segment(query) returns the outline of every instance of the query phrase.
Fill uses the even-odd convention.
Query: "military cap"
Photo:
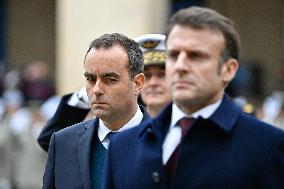
[[[144,66],[157,65],[165,65],[166,56],[166,52],[165,39],[166,39],[165,35],[157,34],[144,34],[146,35],[142,35],[135,38],[135,40],[139,45],[139,46],[143,53],[144,61]]]

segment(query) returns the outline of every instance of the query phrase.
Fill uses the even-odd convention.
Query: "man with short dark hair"
[[[174,102],[168,106],[156,117],[133,128],[116,135],[110,145],[106,160],[105,181],[104,189],[162,189],[167,188],[178,189],[182,188],[199,189],[217,188],[222,189],[275,189],[284,188],[284,133],[272,126],[258,120],[254,117],[245,113],[231,101],[224,91],[229,82],[234,78],[238,68],[238,64],[240,43],[238,34],[233,24],[229,19],[210,9],[198,7],[190,7],[179,11],[171,17],[167,32],[167,47],[166,74],[167,82]]]
[[[47,189],[58,188],[56,189],[77,188],[90,188],[95,189],[101,187],[105,154],[107,150],[110,139],[113,133],[128,129],[137,125],[143,120],[147,119],[148,115],[143,108],[138,106],[137,101],[137,97],[141,89],[144,82],[143,66],[143,56],[141,50],[136,42],[121,34],[115,33],[113,34],[106,34],[94,40],[87,51],[84,62],[86,85],[89,105],[96,118],[88,121],[82,122],[54,133],[49,144],[48,159],[46,166],[43,183],[43,188]]]
[[[162,108],[166,106],[171,100],[170,95],[167,89],[165,78],[165,60],[166,56],[165,47],[165,35],[157,34],[146,34],[136,37],[135,39],[143,53],[144,65],[144,69],[145,81],[140,93],[141,94],[139,100],[141,100],[142,104],[146,106],[147,113],[152,117],[158,114]],[[43,150],[48,151],[50,139],[53,133],[60,130],[77,123],[93,118],[94,114],[89,108],[88,99],[86,92],[86,87],[84,87],[79,91],[77,91],[72,94],[67,94],[62,97],[58,106],[56,112],[53,116],[47,123],[42,130],[38,138],[38,142]]]

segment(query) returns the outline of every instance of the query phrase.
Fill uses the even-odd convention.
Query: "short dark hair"
[[[210,29],[219,31],[223,34],[225,41],[225,46],[221,56],[224,62],[230,58],[239,59],[240,47],[240,39],[239,34],[236,29],[234,23],[230,19],[211,9],[194,6],[188,8],[182,9],[178,11],[171,17],[168,25],[166,31],[166,36],[168,39],[168,36],[175,25],[188,26],[197,29],[209,28]]]
[[[135,75],[140,74],[138,73],[143,73],[144,69],[143,56],[141,49],[140,49],[138,44],[133,40],[122,34],[118,33],[114,33],[110,34],[105,34],[93,40],[90,45],[86,53],[85,58],[85,60],[88,53],[89,53],[91,49],[98,49],[102,48],[107,49],[111,48],[117,45],[121,46],[126,52],[128,56],[129,61],[128,68],[130,79],[133,79]]]

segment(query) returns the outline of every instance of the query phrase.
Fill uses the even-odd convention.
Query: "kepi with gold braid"
[[[166,39],[165,35],[157,34],[144,34],[146,35],[142,35],[135,38],[135,40],[139,45],[139,46],[143,53],[144,59],[144,66],[157,65],[165,65],[166,56],[166,52],[165,39]]]

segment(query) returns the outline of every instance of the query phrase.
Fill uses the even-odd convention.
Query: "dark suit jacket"
[[[38,143],[41,147],[43,149],[48,152],[48,150],[50,139],[53,133],[69,126],[83,121],[89,111],[89,109],[83,109],[71,106],[67,104],[67,102],[71,96],[73,94],[70,94],[63,96],[56,111],[54,115],[47,123],[43,128],[38,138]]]
[[[244,113],[237,107],[225,96],[220,106],[214,114],[207,120],[198,118],[185,138],[181,145],[181,152],[177,167],[176,173],[174,174],[171,188],[178,189],[260,189],[277,189],[284,188],[284,134],[283,132]],[[162,145],[170,123],[172,109],[171,105],[165,108],[158,117],[151,119],[137,127],[118,134],[113,137],[106,160],[105,181],[104,189],[162,189],[167,188],[164,169],[162,162]]]
[[[45,171],[43,182],[43,189],[51,189],[55,188],[60,189],[91,189],[91,167],[90,163],[91,159],[91,148],[94,143],[93,142],[94,138],[97,137],[97,128],[99,119],[95,118],[97,119],[88,120],[66,128],[54,133],[51,139],[48,152],[48,158],[46,166]],[[149,115],[146,112],[144,108],[140,107],[141,111],[143,112],[144,116],[142,121],[149,119]]]

